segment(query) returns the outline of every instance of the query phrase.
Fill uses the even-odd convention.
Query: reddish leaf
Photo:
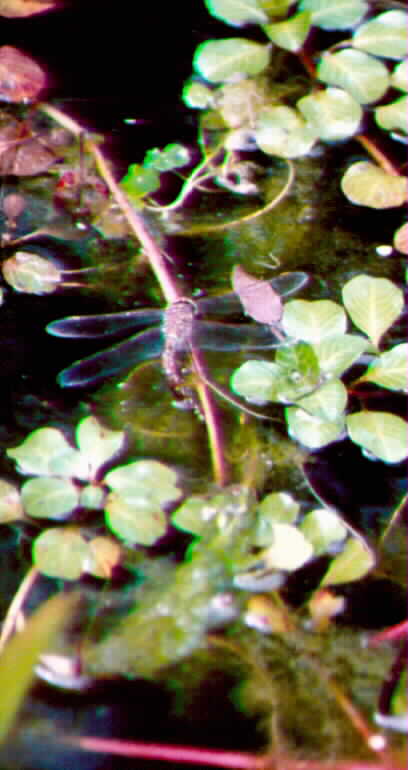
[[[27,124],[10,119],[7,124],[0,128],[0,175],[28,176],[40,173],[49,168],[56,160],[54,153],[36,135],[32,133]]]
[[[283,306],[280,295],[274,290],[268,281],[258,279],[247,273],[240,265],[236,265],[233,270],[232,275],[232,283],[234,291],[238,295],[246,313],[257,322],[270,325],[276,324],[281,319]]]
[[[57,0],[0,0],[0,15],[9,18],[21,18],[52,10],[56,10],[60,4]]]
[[[24,54],[16,48],[9,46],[2,46],[0,49],[0,99],[7,102],[18,103],[28,103],[36,100],[41,90],[45,87],[46,81],[46,75],[39,65],[30,57]]]
[[[4,196],[2,207],[7,221],[7,227],[15,227],[16,221],[23,212],[26,206],[26,202],[24,197],[17,193],[10,193]]]

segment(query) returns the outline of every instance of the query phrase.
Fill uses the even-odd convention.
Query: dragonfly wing
[[[161,355],[163,348],[163,339],[160,327],[156,327],[142,332],[121,343],[112,346],[101,352],[80,360],[62,371],[58,377],[59,384],[63,387],[69,387],[93,385],[104,379],[130,369],[143,362]]]
[[[200,314],[205,315],[226,315],[243,312],[241,303],[237,295],[233,291],[219,296],[206,298],[198,300],[197,304]],[[282,296],[285,296],[294,293],[302,288],[307,282],[309,278],[307,274],[301,271],[294,271],[292,272],[283,273],[274,278],[269,282],[274,290]]]
[[[228,293],[214,297],[204,298],[197,301],[197,306],[201,315],[225,315],[242,313],[242,307],[237,295],[233,292],[228,292]]]
[[[47,332],[52,335],[62,337],[85,338],[95,338],[105,336],[111,336],[120,332],[159,323],[162,319],[163,311],[158,309],[139,309],[115,313],[84,316],[71,316],[51,322],[46,328]]]
[[[231,324],[212,322],[198,321],[194,323],[193,332],[193,344],[203,349],[222,351],[235,351],[251,349],[265,349],[282,345],[282,337],[272,331],[269,326],[252,324]]]
[[[309,281],[309,275],[301,271],[293,271],[280,274],[270,281],[272,287],[276,292],[282,296],[286,296],[294,293],[298,291]]]

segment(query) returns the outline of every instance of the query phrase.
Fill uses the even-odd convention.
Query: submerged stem
[[[229,220],[223,223],[204,226],[195,226],[178,231],[178,235],[183,236],[187,236],[191,234],[203,234],[211,232],[223,231],[255,219],[273,210],[285,197],[288,193],[292,185],[295,178],[295,168],[293,163],[289,160],[285,159],[288,166],[288,177],[284,186],[278,195],[262,207],[246,215],[233,220]]]
[[[93,156],[98,170],[108,187],[113,197],[125,216],[131,230],[141,244],[163,292],[166,302],[170,305],[185,297],[182,288],[172,274],[165,256],[150,231],[143,216],[133,207],[115,179],[103,154],[95,142],[91,138],[87,138],[86,147]],[[221,427],[217,412],[216,405],[210,391],[204,381],[196,384],[197,391],[202,407],[203,413],[206,423],[214,474],[216,482],[222,486],[226,484],[228,479],[228,469],[223,450],[224,443],[222,438]],[[39,108],[47,115],[79,138],[83,137],[85,133],[84,129],[77,122],[54,106],[44,103]],[[198,373],[204,369],[199,353],[193,349],[192,354]]]

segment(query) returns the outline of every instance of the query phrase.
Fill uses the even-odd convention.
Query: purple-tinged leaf
[[[259,323],[271,325],[275,324],[281,319],[283,308],[281,297],[272,287],[270,282],[258,279],[248,273],[239,265],[235,265],[232,274],[232,283],[234,290],[239,297],[246,314]]]

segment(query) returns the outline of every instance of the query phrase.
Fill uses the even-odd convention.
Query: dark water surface
[[[105,0],[72,0],[63,11],[29,19],[1,20],[2,45],[14,45],[37,59],[49,73],[49,89],[44,98],[54,101],[92,131],[104,133],[107,152],[114,160],[118,178],[130,162],[141,162],[146,149],[176,141],[195,143],[196,119],[182,104],[180,96],[183,83],[190,75],[192,55],[197,45],[208,37],[228,37],[235,32],[210,18],[202,1],[146,3]],[[232,707],[228,694],[233,683],[221,674],[205,687],[202,700],[185,721],[169,715],[175,703],[161,687],[140,682],[103,686],[90,695],[77,696],[53,693],[45,687],[35,690],[24,708],[29,719],[52,719],[65,730],[79,726],[84,732],[117,737],[251,749],[259,747],[262,735]],[[10,291],[2,313],[0,388],[0,445],[6,447],[18,442],[33,428],[47,423],[48,397],[53,399],[52,415],[55,421],[59,404],[61,425],[68,408],[77,409],[79,396],[60,392],[55,383],[56,372],[84,354],[76,342],[72,351],[57,345],[43,332],[47,322],[65,315],[109,310],[100,299],[81,296],[81,292],[45,298],[17,295]],[[308,470],[324,501],[343,507],[353,524],[374,529],[383,512],[392,508],[401,493],[402,467],[376,469],[377,464],[363,458],[359,450],[339,444],[329,450],[320,452]],[[326,228],[327,254],[321,254],[321,274],[315,286],[330,278],[335,290],[362,265],[372,239],[388,241],[391,226],[383,227],[378,216],[373,229],[369,230],[368,215],[345,203],[341,213],[334,209],[324,214],[317,227]],[[171,768],[169,764],[61,753],[61,748],[48,749],[31,734],[22,735],[0,755],[0,770],[124,770],[128,768]],[[321,248],[322,235],[306,227],[293,232],[291,203],[279,213],[281,226],[292,230],[295,243],[286,268],[318,272],[310,247],[311,241]],[[251,253],[251,232],[244,241],[241,234],[232,232],[202,248],[213,273],[218,270],[220,250],[232,264],[240,253]],[[361,249],[354,258],[347,250],[340,226],[352,223],[361,238]],[[268,227],[277,229],[275,218],[269,223],[258,223],[254,229],[256,237],[265,240],[265,253],[270,248]],[[5,536],[3,541],[9,573],[15,568],[13,543]],[[403,610],[398,596],[383,623],[398,622]],[[9,575],[0,579],[1,590],[11,597],[20,579],[17,573],[14,589]],[[273,249],[287,251],[284,239],[275,234]],[[378,261],[366,271],[381,276],[384,267]],[[334,266],[344,261],[344,272],[334,274]],[[142,121],[135,126],[124,123],[128,118]],[[312,204],[318,210],[321,188]],[[349,474],[352,463],[356,469],[351,483]],[[333,466],[340,471],[333,477]]]

